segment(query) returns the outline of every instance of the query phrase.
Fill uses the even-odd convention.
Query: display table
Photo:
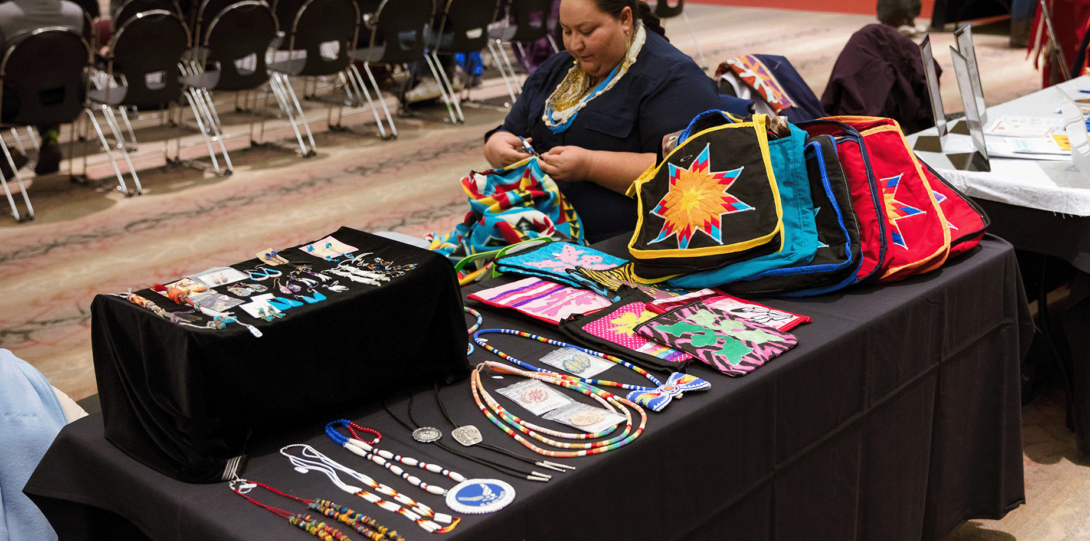
[[[999,518],[1024,502],[1018,367],[1033,332],[1012,246],[989,236],[980,246],[931,273],[894,284],[850,289],[837,294],[798,300],[767,300],[768,305],[813,317],[813,323],[794,329],[799,346],[744,378],[731,379],[697,365],[691,372],[712,382],[710,391],[690,394],[650,417],[647,431],[631,445],[594,457],[558,461],[579,467],[544,484],[504,477],[519,493],[510,507],[492,515],[466,516],[453,532],[433,537],[453,540],[662,539],[800,540],[938,540],[969,518]],[[63,429],[25,489],[66,539],[118,537],[108,529],[128,520],[153,540],[312,539],[281,519],[231,493],[226,486],[180,483],[138,464],[103,439],[101,416],[91,416]],[[443,511],[440,497],[426,495],[386,471],[339,448],[315,425],[296,427],[296,434],[252,447],[244,476],[301,496],[326,498],[373,516],[410,539],[433,538],[409,521],[335,489],[323,475],[296,473],[276,449],[288,443],[308,443],[324,453]],[[498,477],[493,471],[414,441],[375,401],[343,414],[383,433],[384,448],[438,463],[472,477]],[[441,390],[454,420],[479,426],[487,443],[531,454],[486,421],[473,403],[467,380]],[[530,319],[480,306],[486,328],[517,328],[560,339],[559,334]],[[551,347],[508,336],[490,335],[490,343],[532,363]],[[414,410],[419,419],[450,434],[426,381],[422,382]],[[614,367],[601,376],[638,384],[638,376]],[[603,251],[623,255],[625,238],[604,242]],[[492,391],[519,379],[485,377],[485,386]],[[391,409],[405,419],[406,399],[390,400]],[[498,358],[478,347],[470,363]],[[259,494],[266,502],[299,511],[288,502]],[[430,474],[425,480],[450,488],[450,481]]]
[[[916,152],[922,159],[945,175],[954,185],[979,203],[991,219],[990,232],[1012,243],[1016,249],[1059,258],[1073,265],[1077,271],[1062,319],[1070,353],[1071,413],[1079,452],[1090,455],[1090,336],[1086,331],[1090,326],[1090,181],[1069,162],[1035,162],[1024,160],[992,159],[992,172],[949,175],[944,170],[952,166],[942,153]],[[1090,96],[1079,91],[1090,90],[1090,76],[1084,76],[988,109],[989,120],[1004,115],[1053,116],[1058,105],[1055,101],[1057,87],[1078,100]],[[920,135],[934,135],[934,128],[907,137],[911,146]],[[1037,179],[1031,185],[1023,175],[1027,171]]]

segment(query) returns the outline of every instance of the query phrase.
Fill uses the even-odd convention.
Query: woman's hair
[[[642,21],[646,29],[653,31],[665,38],[665,30],[661,24],[659,19],[652,11],[651,7],[645,2],[641,0],[593,0],[599,10],[615,18],[619,18],[621,13],[625,7],[630,7],[634,17]]]

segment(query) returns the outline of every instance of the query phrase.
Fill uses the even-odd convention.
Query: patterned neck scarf
[[[613,69],[607,78],[592,88],[591,78],[576,61],[564,78],[547,100],[542,119],[553,134],[564,132],[571,124],[580,110],[596,97],[612,88],[627,72],[630,67],[636,60],[646,40],[646,32],[642,23],[638,23],[633,39],[629,46],[625,57],[619,65]]]

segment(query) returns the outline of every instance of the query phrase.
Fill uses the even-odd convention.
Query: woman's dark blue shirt
[[[573,65],[573,58],[566,50],[549,58],[526,81],[521,95],[512,108],[501,127],[486,134],[485,140],[500,129],[531,139],[535,150],[542,154],[556,146],[578,146],[589,150],[660,154],[662,138],[666,135],[684,129],[693,117],[702,112],[722,108],[715,84],[692,60],[656,33],[648,30],[646,41],[635,62],[624,76],[613,88],[590,101],[578,114],[566,131],[554,135],[541,119],[546,101]],[[588,241],[595,242],[634,230],[637,217],[636,201],[591,182],[556,182],[581,218]]]

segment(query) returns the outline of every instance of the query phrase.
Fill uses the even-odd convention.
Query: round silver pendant
[[[442,434],[438,429],[431,427],[422,427],[413,431],[412,435],[415,440],[422,443],[431,443],[440,440]]]
[[[452,435],[456,441],[464,446],[469,447],[477,444],[483,442],[483,437],[479,430],[474,425],[466,425],[457,428],[452,431]]]

